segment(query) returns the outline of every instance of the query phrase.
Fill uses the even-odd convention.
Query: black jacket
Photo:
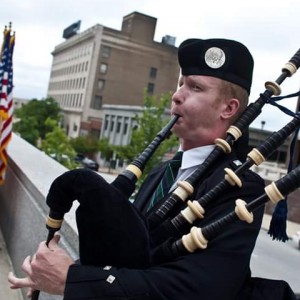
[[[190,254],[181,256],[171,261],[152,266],[148,268],[139,269],[135,268],[97,267],[75,264],[70,267],[67,278],[64,300],[79,299],[108,299],[181,300],[185,299],[194,300],[212,300],[216,299],[229,300],[236,299],[243,285],[250,275],[249,262],[261,224],[264,207],[261,207],[254,212],[254,222],[250,224],[240,221],[231,224],[218,236],[213,240],[209,242],[206,250],[200,250]],[[264,183],[262,179],[251,171],[247,171],[241,178],[243,183],[242,188],[233,187],[223,192],[222,196],[206,207],[205,218],[194,225],[202,227],[218,219],[233,210],[235,206],[235,200],[239,198],[249,202],[263,193]],[[234,161],[237,157],[232,153],[221,160],[210,170],[196,188],[194,198],[199,198],[210,190],[224,178],[224,167],[235,168]],[[150,173],[140,190],[134,204],[141,211],[145,211],[146,204],[161,177],[165,167],[162,165]],[[132,243],[128,239],[128,244]]]

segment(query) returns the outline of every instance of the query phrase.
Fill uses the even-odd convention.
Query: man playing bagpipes
[[[78,299],[146,299],[164,300],[187,299],[192,300],[233,299],[242,298],[241,294],[251,275],[249,264],[252,252],[260,229],[264,210],[263,206],[254,212],[254,221],[250,224],[240,221],[231,224],[209,244],[206,250],[197,250],[189,254],[166,259],[159,255],[161,250],[157,235],[160,230],[160,224],[156,224],[153,230],[148,221],[155,212],[168,198],[179,182],[185,181],[205,160],[214,148],[215,139],[225,138],[227,129],[236,121],[247,106],[252,81],[253,59],[247,48],[237,41],[222,39],[188,39],[179,46],[178,58],[181,69],[177,90],[172,97],[171,114],[180,116],[171,131],[180,139],[179,154],[175,159],[179,164],[179,170],[166,171],[169,161],[152,170],[141,187],[133,204],[119,199],[109,200],[107,191],[101,198],[101,209],[91,213],[103,221],[99,227],[105,238],[93,228],[95,234],[87,238],[82,236],[83,247],[91,240],[100,240],[104,244],[123,227],[125,240],[119,243],[127,244],[143,242],[149,251],[149,261],[139,266],[126,265],[126,252],[124,266],[107,263],[93,265],[93,261],[101,260],[100,252],[92,250],[81,259],[82,263],[77,263],[58,245],[59,235],[55,236],[48,244],[42,241],[35,255],[24,260],[23,269],[28,277],[18,278],[11,273],[8,278],[12,288],[29,287],[29,297],[33,290],[39,290],[52,294],[63,295],[65,300]],[[196,221],[194,225],[202,228],[235,209],[235,200],[240,198],[248,202],[262,194],[264,190],[264,181],[256,174],[248,170],[240,176],[242,184],[240,188],[233,186],[224,191],[218,198],[207,205],[204,218]],[[235,170],[246,158],[248,151],[248,138],[246,130],[226,155],[218,157],[194,187],[189,199],[198,199],[207,193],[224,178],[224,168]],[[49,193],[51,198],[58,194],[62,200],[74,192],[74,197],[87,197],[91,200],[98,197],[97,184],[99,175],[86,170],[71,172],[56,179]],[[135,228],[132,217],[142,224],[141,228],[149,234],[149,240],[145,239],[136,232],[130,236],[130,231],[126,232],[126,223]],[[167,171],[176,181],[164,192],[162,182]],[[186,203],[180,203],[167,215],[171,219],[186,207]],[[89,229],[89,214],[78,216],[79,225]],[[110,228],[115,225],[110,223],[111,215],[117,224],[111,233]],[[116,256],[123,255],[123,251],[116,246]],[[86,193],[77,192],[82,187]],[[190,229],[184,229],[182,233],[188,233]]]

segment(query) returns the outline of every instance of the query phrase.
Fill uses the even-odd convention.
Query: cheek
[[[191,115],[190,120],[191,124],[193,124],[193,127],[199,127],[199,126],[207,128],[212,126],[215,123],[216,119],[217,112],[216,108],[208,104],[209,105],[204,106],[204,105],[200,107],[199,105],[194,107],[191,111]]]
[[[206,106],[198,103],[196,103],[196,104],[190,107],[190,113],[192,121],[197,121],[199,119],[206,118],[208,111]]]

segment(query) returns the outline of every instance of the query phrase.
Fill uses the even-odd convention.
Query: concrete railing
[[[68,170],[41,151],[31,145],[18,136],[14,134],[12,140],[9,144],[8,151],[9,156],[4,185],[0,186],[0,225],[15,272],[19,276],[25,276],[21,269],[21,265],[25,257],[33,254],[36,250],[39,243],[45,240],[48,233],[45,226],[45,221],[49,211],[48,207],[45,200],[50,186],[54,179]],[[78,241],[75,220],[76,201],[72,208],[66,216],[61,231],[62,238],[61,241],[62,246],[75,258],[77,258]],[[47,295],[41,292],[39,300],[48,300],[61,299],[61,297]],[[113,176],[105,176],[106,181],[111,181]]]

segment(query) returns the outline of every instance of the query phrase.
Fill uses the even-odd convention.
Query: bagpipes
[[[98,266],[111,265],[118,267],[143,268],[152,265],[150,238],[150,232],[159,232],[159,236],[153,238],[157,244],[163,248],[167,247],[166,255],[162,250],[162,259],[169,260],[181,255],[205,248],[208,241],[215,237],[227,223],[232,222],[239,217],[251,222],[251,212],[271,199],[277,202],[283,196],[300,186],[300,170],[296,169],[281,180],[272,184],[271,188],[266,188],[266,194],[248,204],[238,200],[236,211],[212,224],[201,229],[192,226],[191,232],[181,237],[171,236],[178,240],[170,243],[166,246],[162,241],[169,237],[168,227],[173,226],[180,232],[180,226],[191,224],[198,218],[203,218],[204,210],[209,201],[213,201],[229,185],[241,186],[238,176],[255,164],[259,164],[283,142],[299,125],[299,115],[295,116],[294,120],[278,132],[274,134],[257,149],[252,150],[248,155],[247,161],[234,172],[226,168],[226,178],[211,191],[198,200],[188,201],[186,209],[173,219],[167,218],[177,205],[184,202],[194,193],[194,188],[205,176],[206,171],[219,159],[224,155],[230,152],[233,145],[248,128],[251,123],[261,112],[262,108],[273,96],[281,93],[280,84],[288,77],[292,76],[300,66],[300,49],[283,68],[281,75],[273,82],[267,82],[265,91],[256,102],[250,104],[234,125],[228,129],[226,139],[217,139],[213,150],[204,162],[196,171],[183,182],[179,182],[177,187],[169,197],[146,221],[144,217],[129,200],[135,188],[135,184],[149,158],[164,138],[168,135],[178,116],[174,117],[142,154],[138,159],[134,162],[110,184],[95,172],[84,169],[77,169],[66,172],[53,181],[46,200],[50,210],[46,224],[48,231],[47,243],[51,240],[55,232],[60,229],[64,214],[70,210],[74,200],[79,201],[79,206],[76,212],[76,217],[79,240],[79,255],[81,264]],[[163,226],[167,222],[168,226]]]
[[[221,181],[213,188],[199,199],[193,201],[189,200],[187,202],[187,207],[174,217],[172,218],[167,218],[155,230],[159,234],[156,234],[156,243],[160,243],[170,237],[170,232],[172,232],[173,238],[177,237],[188,224],[192,225],[196,220],[204,218],[205,208],[212,202],[222,195],[226,190],[232,186],[242,187],[242,181],[239,177],[254,165],[258,166],[274,153],[277,148],[284,143],[286,139],[298,129],[300,125],[300,113],[298,112],[291,121],[278,131],[273,133],[263,142],[256,148],[253,149],[248,153],[246,161],[239,166],[234,171],[228,168],[224,168],[225,175],[223,180]],[[294,190],[288,190],[290,191],[282,193],[286,195]]]

